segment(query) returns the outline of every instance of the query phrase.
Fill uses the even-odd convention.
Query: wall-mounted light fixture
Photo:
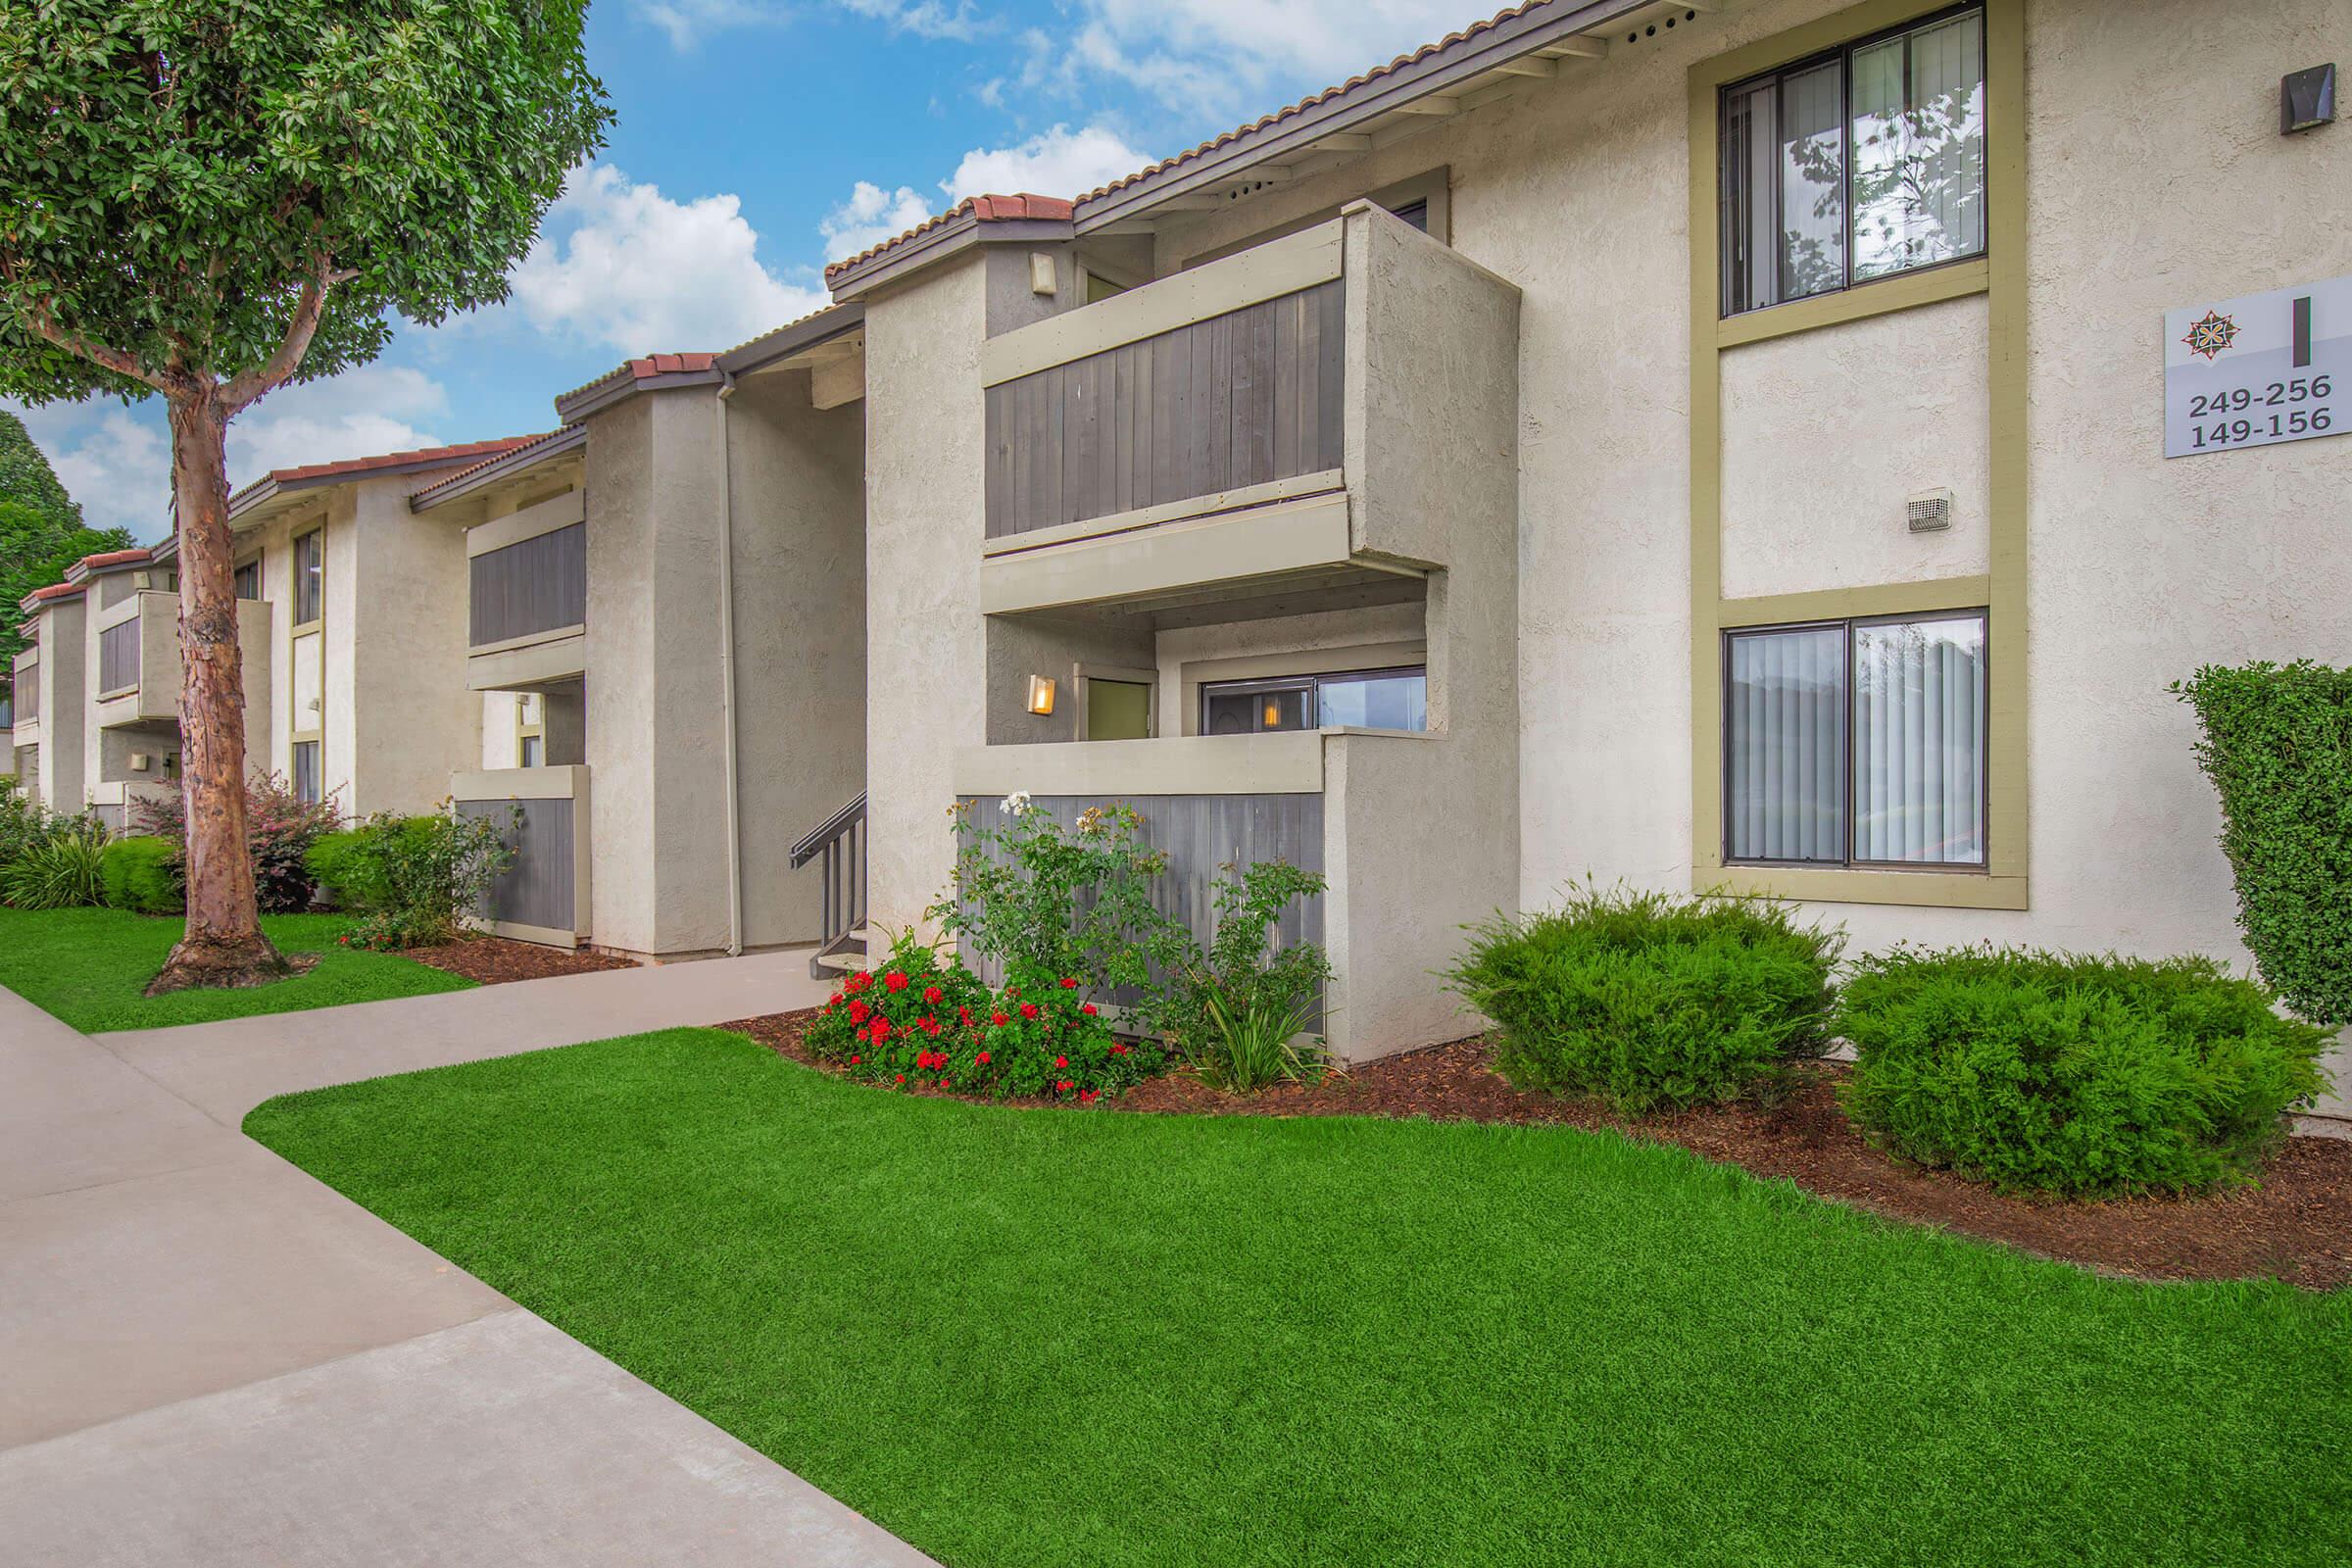
[[[1033,675],[1029,677],[1027,709],[1030,713],[1049,717],[1054,710],[1056,680],[1052,677]]]
[[[1269,697],[1264,704],[1263,714],[1263,724],[1268,729],[1275,729],[1280,726],[1282,719],[1280,704],[1276,698]]]
[[[2281,135],[2315,129],[2336,119],[2336,65],[2330,63],[2296,72],[2281,78]]]

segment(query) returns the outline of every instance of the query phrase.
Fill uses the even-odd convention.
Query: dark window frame
[[[1990,253],[1990,225],[1986,222],[1984,242],[1975,251],[1856,279],[1854,275],[1852,121],[1853,56],[1896,36],[1906,38],[1904,67],[1906,85],[1912,73],[1909,36],[1974,12],[1983,27],[1985,0],[1966,1],[1787,62],[1721,86],[1717,95],[1716,141],[1718,232],[1718,315],[1723,320],[1982,260]],[[1836,286],[1802,295],[1780,297],[1777,250],[1774,259],[1776,298],[1763,303],[1732,305],[1733,245],[1752,237],[1752,229],[1742,234],[1727,219],[1734,206],[1733,171],[1728,159],[1730,106],[1735,96],[1770,81],[1774,87],[1776,133],[1787,80],[1834,62],[1839,65],[1840,279]],[[1772,208],[1772,235],[1784,233],[1784,184],[1776,176],[1767,195]],[[1995,174],[1987,156],[1979,201],[1988,207]],[[1989,119],[1989,58],[1984,61]]]
[[[1198,722],[1200,735],[1209,736],[1209,704],[1212,695],[1256,695],[1273,692],[1303,692],[1305,699],[1304,723],[1296,731],[1251,730],[1244,733],[1306,733],[1320,728],[1321,688],[1325,683],[1340,684],[1417,675],[1423,679],[1426,700],[1427,667],[1425,663],[1312,672],[1301,674],[1201,682],[1199,689]]]
[[[290,542],[290,561],[293,579],[291,612],[293,628],[302,628],[322,623],[324,593],[324,526],[320,525],[294,536]],[[307,566],[303,559],[303,547],[309,541],[316,541],[316,563]],[[311,613],[305,616],[306,600]]]
[[[1719,640],[1719,708],[1721,722],[1718,768],[1721,863],[1727,866],[1796,869],[1885,871],[1911,874],[1988,875],[1992,861],[1991,753],[1994,745],[1991,712],[1994,690],[1990,607],[1978,607],[1836,617],[1722,628]],[[1979,858],[1972,861],[1894,861],[1861,858],[1853,853],[1859,815],[1855,808],[1855,743],[1853,671],[1855,627],[1975,620],[1984,627],[1983,676],[1985,696],[1986,723],[1978,759]],[[1844,725],[1842,791],[1842,858],[1801,859],[1737,856],[1732,852],[1732,646],[1735,638],[1834,628],[1842,631],[1840,669]]]

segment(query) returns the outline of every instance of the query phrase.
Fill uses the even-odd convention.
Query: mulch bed
[[[1312,1085],[1285,1084],[1247,1097],[1220,1091],[1182,1071],[1144,1084],[1098,1107],[1129,1112],[1288,1116],[1366,1115],[1604,1129],[1678,1146],[1767,1179],[1786,1179],[1814,1195],[1898,1219],[1930,1224],[2106,1273],[2141,1279],[2278,1279],[2312,1291],[2352,1285],[2352,1141],[2305,1136],[2290,1138],[2258,1186],[2191,1199],[2143,1198],[2083,1201],[2003,1195],[1955,1175],[1910,1165],[1866,1143],[1842,1116],[1836,1094],[1848,1069],[1837,1061],[1809,1064],[1798,1087],[1774,1104],[1743,1103],[1638,1118],[1619,1118],[1595,1103],[1517,1091],[1491,1069],[1489,1043],[1476,1038],[1389,1056]],[[803,1065],[835,1070],[807,1051],[802,1036],[814,1011],[800,1011],[725,1023]]]
[[[488,985],[636,967],[635,961],[583,950],[569,950],[501,938],[484,936],[436,947],[396,950],[398,956]]]

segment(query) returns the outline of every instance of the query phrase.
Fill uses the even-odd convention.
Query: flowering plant
[[[1002,990],[992,991],[951,952],[946,956],[910,934],[900,935],[879,970],[851,975],[808,1029],[805,1040],[812,1054],[861,1079],[895,1088],[936,1089],[989,1098],[1043,1097],[1086,1104],[1157,1073],[1165,1063],[1159,1047],[1115,1039],[1076,977],[1024,968]]]
[[[304,802],[280,775],[249,777],[246,783],[247,835],[259,907],[266,912],[299,911],[310,906],[314,890],[305,856],[318,838],[336,829],[340,812],[332,795],[316,802]],[[134,831],[164,838],[174,846],[174,863],[184,863],[187,835],[184,791],[175,788],[168,793],[139,797],[130,808]]]

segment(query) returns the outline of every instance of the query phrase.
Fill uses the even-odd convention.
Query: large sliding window
[[[1258,680],[1205,683],[1201,687],[1200,732],[1207,736],[1306,730],[1340,726],[1420,731],[1427,729],[1427,681],[1424,667],[1403,667]]]
[[[1725,856],[1726,861],[1903,867],[1980,867],[1985,864],[1986,701],[1986,616],[1982,611],[1732,631],[1725,635]]]
[[[1727,316],[1837,290],[1902,271],[1982,255],[1985,248],[1984,48],[1983,9],[1971,6],[1726,88],[1721,99],[1720,166],[1722,314]]]

